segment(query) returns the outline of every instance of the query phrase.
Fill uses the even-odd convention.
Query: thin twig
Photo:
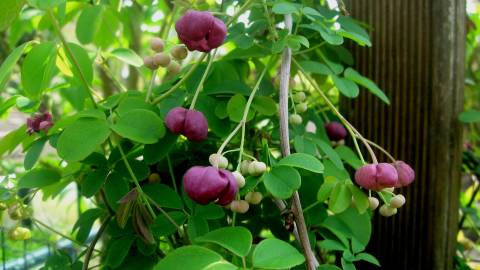
[[[159,103],[161,101],[177,90],[186,80],[190,77],[207,55],[208,54],[203,54],[197,62],[192,66],[190,68],[186,74],[171,88],[167,91],[162,94],[158,97],[154,99],[152,103],[155,104]]]
[[[66,53],[69,57],[73,64],[77,70],[80,76],[81,81],[84,85],[84,86],[88,91],[89,96],[92,102],[94,107],[96,108],[96,103],[91,91],[92,91],[91,87],[82,71],[80,66],[69,46],[68,43],[63,35],[59,24],[55,17],[55,16],[51,10],[47,12],[49,16],[50,16],[52,24],[58,35],[62,43]]]
[[[289,88],[290,72],[292,57],[291,49],[287,47],[283,52],[280,76],[280,96],[279,94],[280,102],[280,137],[282,154],[284,157],[290,155],[289,127],[288,124],[288,106]],[[319,265],[319,264],[310,246],[310,242],[308,237],[308,233],[299,196],[298,191],[295,191],[292,198],[292,210],[295,217],[295,224],[297,228],[299,241],[303,249],[306,260],[306,265],[308,270],[315,270]],[[292,27],[292,18],[291,14],[285,14],[285,26],[291,33]]]
[[[90,244],[89,248],[88,248],[86,253],[82,270],[86,270],[90,269],[88,267],[90,259],[96,244],[100,238],[107,227],[109,223],[112,218],[112,216],[108,216],[102,224],[94,239],[93,240]]]

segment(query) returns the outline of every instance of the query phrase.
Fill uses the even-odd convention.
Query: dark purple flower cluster
[[[166,125],[171,132],[175,134],[181,134],[187,137],[191,141],[201,141],[207,138],[208,134],[208,123],[203,113],[195,110],[188,110],[182,107],[177,107],[170,110],[165,119]]]
[[[327,134],[330,140],[335,141],[339,141],[345,139],[347,135],[347,131],[344,126],[340,123],[335,121],[333,121],[328,123],[323,127],[325,127]]]
[[[205,167],[199,166],[194,166],[187,171],[184,176],[184,188],[189,197],[196,202],[204,205],[213,202],[223,206],[228,204],[234,200],[238,190],[236,179],[230,171],[223,169],[219,169],[212,166]]]
[[[379,191],[385,188],[395,187],[398,188],[406,186],[413,182],[415,178],[415,172],[409,165],[402,161],[396,161],[392,164],[386,163],[368,164],[358,169],[355,174],[355,180],[357,184],[364,188],[371,190]]]
[[[195,50],[203,52],[208,52],[222,45],[226,37],[227,29],[223,21],[213,16],[210,12],[190,10],[177,21],[175,26],[179,39],[186,45],[189,50]]]
[[[53,125],[52,117],[50,113],[49,112],[46,112],[42,113],[36,113],[34,116],[27,119],[27,131],[30,136],[34,133],[38,133],[42,131],[44,132],[48,132],[48,131]]]

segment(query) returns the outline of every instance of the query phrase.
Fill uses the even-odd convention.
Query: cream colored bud
[[[238,187],[241,188],[245,186],[246,182],[244,177],[240,172],[236,171],[232,173],[234,176],[236,180],[237,184]]]
[[[164,49],[165,45],[163,40],[157,37],[153,38],[152,39],[150,42],[150,46],[153,51],[158,52],[162,52]]]
[[[259,205],[263,198],[263,195],[259,192],[250,192],[245,195],[245,200],[249,203],[255,205]]]
[[[165,53],[156,53],[153,57],[154,64],[160,66],[164,67],[168,67],[171,61],[171,59],[169,55]]]
[[[395,215],[397,213],[397,209],[396,208],[392,208],[387,205],[382,205],[379,211],[381,215],[385,217],[389,217]]]
[[[290,124],[295,125],[299,125],[301,124],[303,120],[301,116],[297,114],[292,114],[291,116],[290,114],[289,120]]]
[[[405,203],[406,202],[406,198],[403,195],[399,194],[395,196],[390,200],[390,207],[394,208],[398,208],[402,207]]]
[[[375,210],[379,205],[379,200],[377,198],[373,197],[369,197],[369,207],[371,210]]]
[[[230,203],[230,207],[231,211],[238,213],[244,214],[245,213],[249,210],[249,205],[247,201],[243,200],[238,200],[240,201],[233,201]]]
[[[209,161],[211,165],[217,168],[224,169],[228,167],[228,159],[224,157],[224,156],[220,154],[214,153],[209,156]]]

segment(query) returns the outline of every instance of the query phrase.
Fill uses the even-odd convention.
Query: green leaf
[[[341,251],[348,250],[348,247],[346,247],[341,243],[337,241],[329,239],[328,239],[320,242],[319,245],[322,248],[331,251],[331,250],[336,251]]]
[[[53,9],[55,7],[63,3],[65,3],[66,0],[28,0],[28,3],[33,6],[40,9],[45,10]]]
[[[195,208],[195,215],[198,216],[202,217],[208,220],[213,220],[221,218],[225,216],[225,212],[224,212],[223,208],[215,204],[210,204],[206,205],[196,205]]]
[[[171,221],[166,218],[165,215],[158,215],[151,227],[152,231],[156,237],[160,237],[170,235],[176,232],[177,230],[175,225],[171,223]],[[174,220],[176,224],[180,226],[184,224],[187,218],[186,215],[182,212],[176,211],[172,211],[174,212],[168,212],[168,215]]]
[[[96,5],[83,9],[83,10],[77,22],[76,33],[78,40],[83,44],[93,43],[102,48],[107,48],[116,41],[116,32],[120,25],[117,17],[115,11],[105,5]]]
[[[190,239],[195,242],[197,237],[204,235],[209,232],[209,227],[207,221],[203,218],[199,216],[191,216],[188,220],[187,231],[189,238]]]
[[[339,181],[339,180],[334,177],[330,176],[327,176],[324,181],[317,193],[317,200],[321,202],[323,202],[327,200],[330,196],[331,193],[333,189]]]
[[[104,188],[106,199],[109,205],[115,210],[119,207],[118,201],[126,195],[130,190],[128,182],[121,174],[115,172],[110,174],[109,174],[105,182]]]
[[[368,243],[371,235],[371,224],[370,217],[369,213],[359,214],[358,211],[352,208],[350,208],[345,211],[339,214],[328,216],[323,223],[322,226],[337,234],[335,235],[339,234],[343,237],[347,237],[353,239],[365,248]]]
[[[341,263],[343,270],[356,270],[356,269],[355,265],[351,262],[347,261],[345,258],[341,258]]]
[[[110,131],[106,120],[94,118],[79,118],[67,127],[60,136],[57,143],[57,148],[59,156],[69,162],[74,162],[79,161],[87,157],[109,137]]]
[[[12,107],[16,105],[17,99],[21,97],[22,96],[17,95],[13,95],[15,96],[12,96],[6,100],[0,103],[0,118],[9,111]]]
[[[212,231],[201,237],[196,238],[196,242],[201,242],[214,243],[219,245],[237,255],[241,257],[244,257],[248,255],[250,251],[252,243],[252,235],[249,230],[243,227],[224,227],[219,229]]]
[[[391,104],[390,103],[389,99],[384,93],[374,82],[367,78],[361,75],[355,70],[351,68],[347,68],[344,73],[345,78],[349,79],[366,88],[373,94],[375,95],[387,104]]]
[[[0,15],[0,31],[3,31],[7,29],[17,17],[25,3],[25,0],[2,0],[4,1],[0,1],[0,8],[1,12]],[[0,77],[0,82],[1,80],[1,75]]]
[[[342,270],[342,269],[334,265],[322,264],[324,265],[320,265],[317,269],[318,270]]]
[[[57,170],[44,168],[35,169],[28,172],[20,178],[17,187],[20,188],[40,188],[56,183],[61,179],[61,175]]]
[[[144,148],[144,161],[148,164],[153,164],[158,162],[164,159],[174,147],[176,142],[179,136],[169,132],[155,144],[146,144]]]
[[[227,105],[227,111],[230,119],[235,122],[239,122],[242,120],[245,106],[247,102],[244,96],[240,94],[235,94],[237,95],[232,96],[228,102]],[[253,114],[252,110],[250,110],[247,117],[247,121],[253,118]]]
[[[268,116],[271,116],[276,114],[278,110],[277,109],[277,104],[272,98],[264,96],[257,96],[253,98],[252,106],[255,110],[261,114]]]
[[[307,28],[318,32],[324,40],[328,43],[332,45],[340,45],[344,43],[344,39],[343,38],[338,32],[331,29],[321,23],[313,23],[309,24],[302,24],[301,27],[303,28]]]
[[[352,184],[348,184],[348,188],[349,188],[354,200],[354,204],[360,214],[364,214],[369,207],[369,201],[367,195],[361,190],[356,186]]]
[[[183,205],[182,201],[180,197],[173,189],[166,185],[160,184],[148,184],[143,186],[143,191],[153,200],[160,206],[165,208],[178,209],[183,209]]]
[[[325,64],[313,61],[306,60],[304,61],[299,62],[300,66],[307,72],[317,74],[326,75],[330,75],[333,73],[332,72]]]
[[[354,41],[361,46],[365,46],[365,45],[369,47],[372,45],[370,39],[369,35],[366,30],[359,25],[356,21],[349,17],[345,16],[339,16],[341,17],[337,20],[341,25],[341,29],[337,32],[341,35]]]
[[[375,257],[370,254],[366,253],[360,253],[355,256],[355,261],[360,260],[366,261],[370,263],[380,267],[380,263],[379,262]]]
[[[21,81],[25,94],[32,99],[38,99],[46,88],[48,87],[54,74],[56,57],[57,55],[57,45],[53,42],[45,42],[33,47],[24,59],[21,71]]]
[[[357,85],[353,81],[335,76],[336,75],[331,75],[332,80],[334,83],[337,89],[345,96],[349,98],[354,98],[358,96],[359,94],[359,89]]]
[[[139,56],[133,50],[126,48],[118,48],[109,53],[114,57],[130,65],[137,67],[141,67],[143,64],[143,59]]]
[[[10,77],[10,75],[13,69],[20,58],[23,54],[26,49],[30,48],[31,44],[31,42],[26,42],[13,50],[10,54],[2,63],[0,67],[0,91],[1,93],[4,89],[4,88]],[[1,3],[5,3],[9,1],[1,1],[0,6],[3,4]],[[0,7],[0,10],[4,10],[1,7]],[[4,14],[3,12],[0,14]]]
[[[298,11],[299,7],[299,5],[297,4],[286,2],[278,2],[274,4],[272,8],[272,11],[277,14],[288,14],[295,13]]]
[[[311,138],[319,147],[326,156],[333,162],[336,167],[340,169],[344,169],[343,163],[342,162],[336,151],[332,148],[330,144],[324,141],[317,138]]]
[[[184,246],[177,249],[170,253],[155,266],[154,270],[204,270],[209,269],[214,270],[216,265],[221,265],[225,264],[228,265],[232,265],[225,261],[220,255],[213,251],[203,247],[197,246]]]
[[[27,133],[27,129],[25,125],[23,125],[17,129],[11,131],[3,137],[0,140],[0,156],[4,154],[5,153],[13,151],[20,143],[28,137]]]
[[[73,43],[68,43],[69,50],[72,52],[74,59],[71,58],[70,55],[65,53],[65,49],[62,47],[60,54],[64,59],[68,59],[69,66],[68,67],[71,74],[66,74],[67,76],[72,77],[78,84],[83,86],[82,77],[86,80],[89,85],[93,82],[93,63],[88,54],[86,50],[81,46],[77,44]],[[75,62],[80,67],[81,73],[77,70]],[[87,93],[91,89],[83,89]]]
[[[103,210],[102,210],[98,208],[92,208],[94,209],[89,209],[82,213],[80,215],[78,219],[74,225],[72,231],[72,233],[78,230],[75,239],[80,242],[83,243],[87,240],[94,222],[97,219],[103,215]]]
[[[346,210],[352,203],[352,195],[348,187],[342,182],[338,182],[335,186],[332,191],[329,202],[329,209],[334,213],[340,213]]]
[[[283,199],[287,199],[291,197],[294,192],[300,188],[301,184],[301,178],[299,172],[291,167],[283,166],[272,167],[272,170],[268,172],[263,175],[263,181],[266,188],[275,198]]]
[[[462,112],[459,116],[459,120],[464,123],[469,123],[480,122],[480,111],[470,110],[471,111],[466,111]]]
[[[253,264],[255,268],[270,269],[284,269],[293,267],[302,264],[305,260],[304,256],[295,248],[286,242],[278,239],[265,239],[258,244],[253,252],[252,257]]]
[[[145,101],[145,97],[142,95],[129,95],[121,100],[116,110],[117,113],[121,116],[135,109],[141,109],[148,110],[154,112],[156,112],[156,107],[151,104]],[[131,91],[126,93],[131,94]]]
[[[134,235],[127,235],[120,238],[111,240],[108,246],[109,247],[106,256],[106,265],[110,267],[115,268],[119,267],[125,259],[135,239]]]
[[[42,151],[47,140],[47,138],[40,138],[31,145],[28,150],[25,156],[24,161],[24,166],[25,170],[29,170],[32,169],[38,160]]]
[[[97,170],[89,172],[86,176],[81,184],[81,191],[82,195],[88,198],[93,196],[94,195],[98,192],[105,182],[106,178],[108,174],[108,170],[104,169],[97,169]]]
[[[165,128],[163,123],[159,116],[151,111],[142,109],[136,109],[130,111],[119,117],[116,123],[110,128],[114,131],[123,137],[130,139],[134,141],[146,144],[151,144],[156,143],[159,139],[165,135]]]
[[[303,153],[294,153],[290,155],[289,155],[282,159],[278,162],[278,165],[288,166],[300,168],[317,173],[323,173],[324,169],[323,165],[318,159],[311,155]]]
[[[356,154],[348,147],[344,145],[336,146],[335,150],[342,160],[343,160],[355,169],[356,169],[360,168],[363,164],[362,162]]]

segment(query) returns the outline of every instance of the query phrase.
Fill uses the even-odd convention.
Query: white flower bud
[[[214,153],[209,156],[209,161],[211,165],[217,168],[224,169],[228,167],[228,160],[224,156],[220,154]]]

